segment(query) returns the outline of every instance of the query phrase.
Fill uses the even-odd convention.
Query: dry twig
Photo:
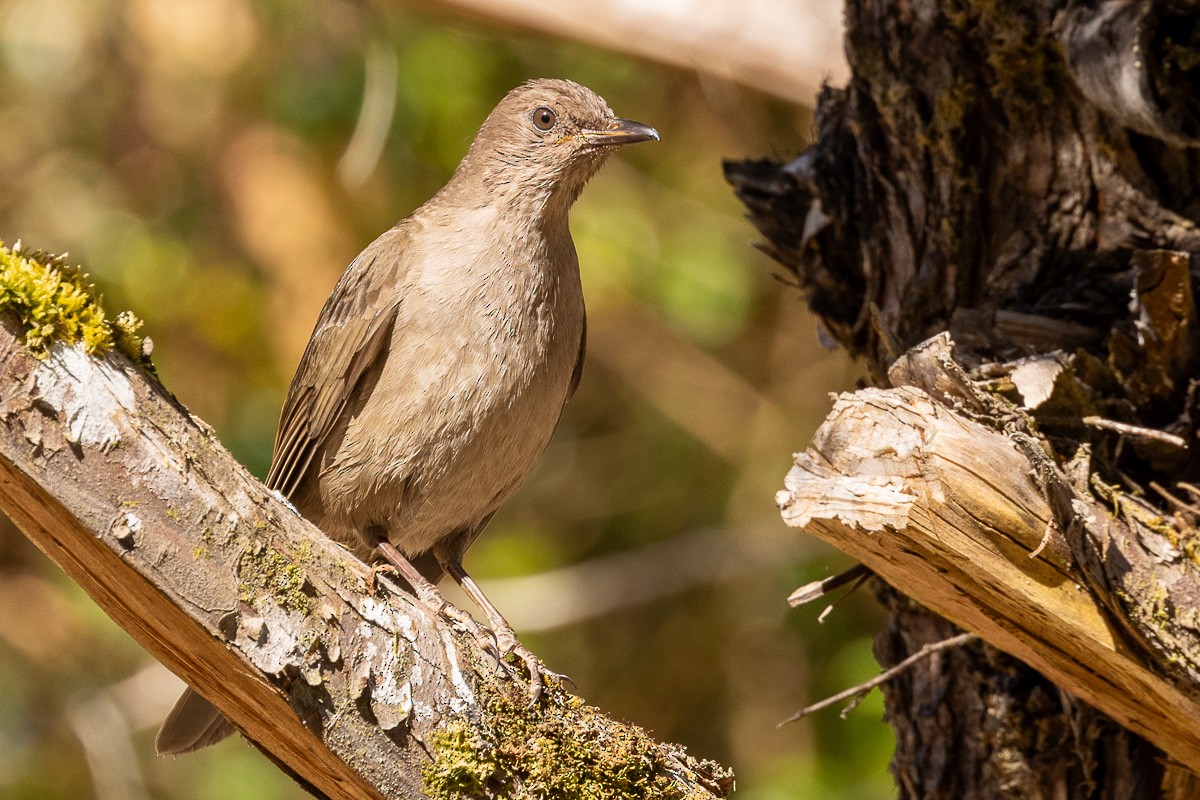
[[[872,690],[903,672],[924,659],[938,652],[967,644],[979,638],[976,634],[967,632],[935,643],[925,644],[921,650],[874,677],[868,680],[814,704],[801,709],[778,724],[780,728],[826,708],[844,701],[854,699],[854,703],[845,710],[848,711]]]

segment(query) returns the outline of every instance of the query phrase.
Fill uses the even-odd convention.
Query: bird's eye
[[[543,106],[534,110],[532,117],[533,124],[539,131],[549,131],[554,127],[557,121],[557,117],[554,111],[548,107]]]

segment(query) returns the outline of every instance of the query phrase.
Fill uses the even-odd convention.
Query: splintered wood
[[[1171,756],[1194,770],[1200,769],[1200,703],[1151,670],[1100,601],[1083,587],[1049,501],[1027,456],[1008,437],[939,402],[920,387],[904,386],[891,390],[869,389],[841,396],[806,451],[798,455],[778,499],[785,521],[848,552],[901,591],[1043,672],[1046,676],[1158,745]]]

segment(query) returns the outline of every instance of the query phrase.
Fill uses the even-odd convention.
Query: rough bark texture
[[[889,684],[887,713],[898,735],[893,767],[903,797],[1195,797],[1195,778],[1177,765],[1200,767],[1196,749],[1161,726],[1194,727],[1200,688],[1200,488],[1195,284],[1200,268],[1199,26],[1195,2],[922,0],[909,3],[849,0],[846,43],[853,76],[846,89],[826,89],[819,98],[817,144],[790,163],[730,163],[726,173],[767,239],[764,249],[789,269],[833,340],[864,360],[883,395],[834,412],[791,474],[781,501],[786,517],[856,553],[892,585],[1053,678],[982,644],[931,661]],[[887,664],[954,629],[891,589],[882,590],[893,619],[876,646]],[[1000,464],[995,437],[1003,440],[1010,471],[1027,475],[1038,504],[1021,501],[1019,514],[980,517],[978,499],[996,490],[995,476],[961,466]],[[897,518],[873,506],[879,489],[913,495],[926,517]],[[930,426],[948,422],[954,430],[979,429],[953,445],[961,455],[938,463]],[[1091,623],[1061,612],[1074,583]],[[1085,643],[1108,649],[1114,658],[1062,654]],[[896,415],[913,390],[929,404]],[[979,532],[958,545],[937,531]],[[836,472],[812,483],[815,466]],[[1125,680],[1136,671],[1147,679],[1138,687]]]
[[[333,798],[420,798],[581,796],[618,787],[637,796],[702,798],[727,795],[733,778],[714,765],[695,762],[678,747],[656,743],[638,728],[609,719],[556,688],[538,707],[529,710],[521,683],[496,677],[496,663],[466,634],[403,595],[374,585],[368,568],[303,520],[232,459],[207,428],[121,354],[91,357],[81,347],[57,344],[41,358],[23,344],[24,336],[7,312],[0,319],[0,507],[142,645],[211,700],[257,745],[321,796]]]

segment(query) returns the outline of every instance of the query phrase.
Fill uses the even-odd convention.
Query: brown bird
[[[434,584],[448,573],[484,612],[501,652],[517,654],[529,667],[531,698],[540,696],[544,668],[462,567],[462,557],[507,497],[521,485],[547,445],[581,376],[585,342],[585,313],[577,257],[568,226],[568,210],[617,145],[659,139],[653,127],[616,117],[603,98],[570,80],[532,80],[510,92],[488,116],[450,181],[430,200],[369,245],[347,268],[327,300],[289,389],[281,415],[267,485],[287,496],[304,517],[365,560],[382,557],[399,571],[422,601],[468,624],[474,623],[443,599]],[[188,688],[172,710],[155,740],[158,753],[186,753],[224,738],[234,730],[212,705]]]

